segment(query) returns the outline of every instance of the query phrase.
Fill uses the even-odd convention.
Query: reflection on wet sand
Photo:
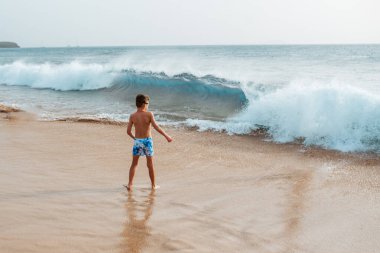
[[[129,192],[127,202],[125,203],[125,207],[127,214],[128,219],[125,223],[125,226],[122,235],[123,240],[121,249],[123,253],[137,253],[142,252],[142,250],[147,244],[147,239],[150,235],[150,228],[148,225],[148,221],[152,213],[155,195],[155,191],[151,190],[149,194],[145,196],[139,196],[134,192]]]
[[[293,174],[291,183],[292,183],[291,191],[289,201],[289,207],[287,211],[285,216],[286,222],[284,233],[286,242],[287,242],[287,247],[284,252],[292,252],[300,250],[299,246],[296,242],[297,233],[299,232],[300,228],[300,224],[302,220],[307,199],[307,190],[312,180],[312,170],[305,170]]]

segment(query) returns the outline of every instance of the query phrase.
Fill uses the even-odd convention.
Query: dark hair
[[[138,108],[142,106],[143,104],[147,104],[148,103],[150,99],[148,95],[138,94],[136,97],[136,105]]]

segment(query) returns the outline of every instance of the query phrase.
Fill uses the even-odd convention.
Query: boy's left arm
[[[165,131],[158,126],[155,120],[153,113],[151,113],[151,121],[152,125],[157,132],[158,132],[166,138],[168,142],[172,142],[173,139],[167,134],[166,133]]]

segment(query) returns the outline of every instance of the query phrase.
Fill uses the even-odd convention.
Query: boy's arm
[[[165,133],[165,131],[158,126],[155,120],[153,113],[151,113],[151,121],[152,125],[157,132],[158,132],[166,138],[169,143],[170,141],[171,143],[172,139],[169,135]]]
[[[132,133],[132,125],[133,127],[132,114],[129,119],[127,129],[127,133],[131,138],[135,139],[135,138]]]

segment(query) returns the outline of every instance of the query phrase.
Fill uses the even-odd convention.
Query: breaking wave
[[[86,64],[75,61],[69,63],[57,64],[46,63],[40,64],[31,64],[17,61],[10,64],[0,65],[0,84],[15,85],[21,85],[39,89],[50,89],[58,91],[92,91],[100,93],[105,93],[113,99],[118,98],[125,101],[132,101],[137,93],[147,93],[154,97],[155,103],[159,108],[163,108],[167,110],[176,109],[175,107],[183,111],[189,111],[198,112],[202,110],[207,111],[210,117],[224,117],[240,110],[247,102],[246,97],[238,82],[231,81],[211,75],[207,75],[198,77],[190,73],[183,73],[170,76],[163,72],[157,73],[146,71],[138,71],[131,69],[123,69],[122,67],[109,64]]]
[[[0,84],[15,85],[22,85],[40,89],[50,89],[60,91],[88,91],[110,95],[113,98],[132,101],[136,93],[149,93],[154,97],[157,108],[177,112],[177,116],[186,110],[194,112],[186,115],[185,125],[197,127],[201,130],[225,131],[231,134],[247,134],[259,128],[264,127],[275,142],[290,142],[301,139],[305,145],[317,145],[325,148],[334,149],[347,152],[352,151],[371,151],[380,152],[380,95],[347,84],[330,81],[312,80],[294,80],[287,84],[275,85],[256,84],[253,80],[247,82],[230,80],[212,75],[198,76],[192,73],[170,74],[162,72],[156,72],[137,70],[110,64],[72,62],[59,64],[46,63],[40,64],[26,63],[22,61],[16,61],[12,63],[0,65]],[[209,117],[210,120],[195,115],[200,112],[206,112],[215,117]]]
[[[305,145],[317,145],[325,148],[334,149],[346,152],[355,151],[371,151],[380,152],[380,96],[376,95],[355,87],[333,83],[325,84],[316,82],[311,84],[307,83],[294,82],[289,85],[264,94],[262,93],[254,98],[249,97],[249,105],[235,116],[229,118],[224,122],[213,122],[208,120],[188,119],[186,123],[190,126],[197,126],[201,130],[208,130],[225,131],[231,134],[247,134],[253,131],[264,127],[274,140],[281,143],[302,140]]]

